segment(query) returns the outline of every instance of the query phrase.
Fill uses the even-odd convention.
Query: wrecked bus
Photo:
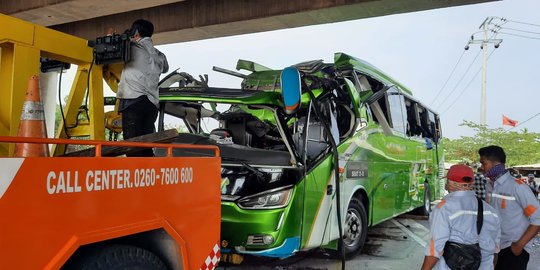
[[[275,70],[249,61],[239,60],[236,69],[245,73],[213,67],[217,71],[242,78],[240,89],[209,87],[206,78],[200,76],[198,80],[186,73],[176,71],[162,80],[160,91],[161,106],[158,126],[162,128],[173,119],[179,119],[184,132],[177,138],[177,143],[218,145],[222,157],[221,208],[222,212],[221,243],[221,254],[231,253],[284,258],[292,255],[297,251],[321,247],[340,250],[347,256],[355,255],[363,246],[368,228],[398,215],[413,210],[428,215],[431,202],[441,197],[443,191],[441,133],[439,116],[414,98],[408,89],[368,63],[343,53],[336,53],[332,64],[318,60],[300,63],[282,70]],[[202,154],[176,149],[174,155],[185,156]]]

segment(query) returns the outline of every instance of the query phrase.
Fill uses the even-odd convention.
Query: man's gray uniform
[[[540,225],[540,204],[534,197],[529,187],[524,181],[516,179],[507,172],[494,181],[488,181],[490,186],[489,190],[492,190],[491,194],[488,193],[488,201],[498,212],[501,219],[501,249],[510,247],[513,242],[517,242],[527,229],[530,224],[535,225]],[[532,252],[532,238],[524,248],[530,255]]]
[[[442,255],[446,241],[451,241],[466,244],[472,244],[479,243],[481,249],[482,261],[479,269],[494,269],[493,262],[494,254],[499,252],[500,248],[499,242],[501,236],[500,221],[495,209],[484,201],[482,201],[484,209],[482,230],[479,237],[476,226],[478,206],[478,202],[474,191],[455,191],[445,196],[432,213],[430,217],[430,241],[425,250],[425,255],[440,259],[433,269],[449,269]]]
[[[151,38],[147,37],[143,37],[131,46],[131,61],[126,64],[122,72],[122,75],[118,87],[117,98],[124,99],[135,99],[143,95],[147,96],[150,102],[151,102],[159,109],[159,92],[157,88],[159,81],[160,74],[168,71],[169,68],[166,56],[154,47]]]

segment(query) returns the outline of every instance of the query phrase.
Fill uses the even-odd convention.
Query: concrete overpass
[[[128,28],[134,19],[143,18],[152,21],[156,29],[154,40],[156,44],[163,44],[212,38],[312,25],[433,9],[493,1],[493,0],[327,0],[179,0],[90,0],[43,0],[39,1],[0,1],[0,12],[15,17],[87,39],[91,39],[106,34],[107,29],[111,27],[120,32]]]

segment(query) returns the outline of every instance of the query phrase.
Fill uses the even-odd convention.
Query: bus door
[[[323,125],[314,112],[313,103],[310,103],[309,111],[307,116],[299,119],[298,131],[295,140],[299,150],[299,154],[303,157],[307,172],[304,187],[305,196],[303,216],[302,235],[302,242],[306,241],[306,247],[317,247],[327,244],[331,239],[332,235],[330,225],[336,223],[331,217],[335,207],[334,196],[335,198],[335,184],[333,176],[333,164],[332,155],[328,141],[329,136],[326,136]],[[323,113],[323,117],[327,117],[334,118],[334,120],[330,120],[332,133],[336,134],[335,127],[335,119],[331,111],[332,104],[321,102],[319,110]],[[339,140],[339,134],[333,137]]]

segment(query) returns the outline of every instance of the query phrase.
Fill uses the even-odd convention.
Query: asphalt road
[[[429,237],[429,222],[426,218],[408,215],[401,216],[384,222],[368,230],[368,238],[361,253],[346,262],[346,269],[390,270],[403,269],[409,270],[420,269],[423,260],[424,249]],[[241,265],[228,265],[222,264],[216,269],[225,270],[243,270],[247,269],[276,270],[341,270],[341,261],[332,257],[332,255],[322,250],[314,250],[306,252],[301,252],[294,256],[286,259],[263,259],[252,257],[246,257]],[[535,249],[530,258],[527,270],[540,270],[540,237],[536,237],[535,242]]]

